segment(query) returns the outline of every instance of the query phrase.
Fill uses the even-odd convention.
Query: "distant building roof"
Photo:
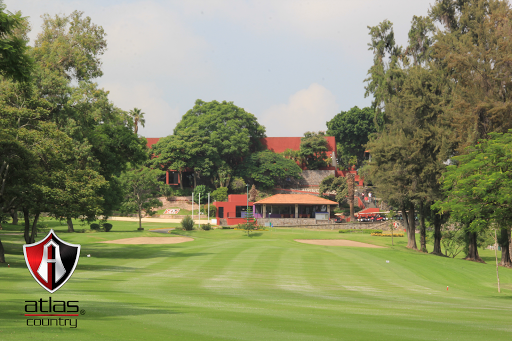
[[[161,138],[146,138],[147,142],[147,147],[150,148],[151,148],[152,145],[157,143]]]
[[[260,140],[264,147],[269,150],[273,151],[276,153],[281,153],[287,150],[287,149],[291,149],[296,151],[300,150],[300,143],[302,137],[267,137],[265,138],[261,138]],[[327,147],[329,152],[336,151],[336,144],[334,136],[325,136],[328,143]]]
[[[296,150],[296,151],[300,150],[300,143],[302,137],[266,137],[260,139],[261,142],[265,148],[265,149],[273,151],[276,153],[281,153],[289,149]],[[328,143],[327,147],[329,152],[336,152],[336,144],[334,136],[325,136]],[[152,145],[157,143],[161,138],[146,138],[148,148],[151,148]]]
[[[262,204],[290,204],[313,205],[337,205],[338,203],[333,201],[316,196],[312,195],[304,194],[277,194],[270,197],[266,198],[254,203],[255,205]]]

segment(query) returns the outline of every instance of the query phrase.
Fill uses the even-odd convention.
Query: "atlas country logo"
[[[80,245],[71,244],[64,241],[57,237],[52,229],[47,236],[37,243],[23,245],[23,249],[26,263],[30,272],[36,281],[45,289],[49,292],[53,293],[63,286],[72,275],[77,265],[80,253]]]

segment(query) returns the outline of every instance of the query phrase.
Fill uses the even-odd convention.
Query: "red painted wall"
[[[214,202],[213,205],[217,207],[216,219],[219,224],[219,219],[226,219],[228,225],[235,225],[246,222],[246,218],[236,218],[236,206],[247,206],[247,195],[237,195],[231,194],[233,195],[228,195],[228,202]],[[220,206],[224,208],[224,218],[219,218],[219,210]],[[249,202],[249,209],[251,212],[254,202]]]

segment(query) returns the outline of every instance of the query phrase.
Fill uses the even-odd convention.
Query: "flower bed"
[[[402,233],[392,233],[394,234],[389,233],[385,232],[387,233],[371,233],[371,236],[375,236],[388,237],[392,237],[390,236],[397,237],[402,237],[405,235]]]
[[[382,230],[364,229],[341,229],[340,228],[339,233],[357,233],[370,234],[370,232],[373,236],[373,233],[382,233]]]

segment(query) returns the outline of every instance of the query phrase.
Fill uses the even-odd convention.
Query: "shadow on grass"
[[[112,245],[99,246],[85,245],[81,251],[82,257],[86,257],[87,254],[90,254],[92,258],[121,259],[131,260],[157,258],[190,257],[205,256],[211,253],[199,252],[194,252],[188,253],[182,251],[178,244],[142,245],[136,245],[110,244]]]

